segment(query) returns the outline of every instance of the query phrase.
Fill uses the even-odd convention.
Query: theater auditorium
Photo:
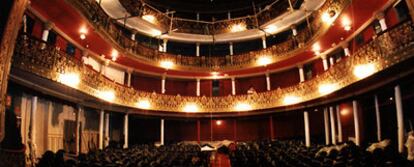
[[[414,0],[6,0],[2,0],[0,7],[0,167],[274,167],[414,167]]]

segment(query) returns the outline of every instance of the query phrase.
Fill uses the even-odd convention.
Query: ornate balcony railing
[[[130,37],[125,36],[117,26],[118,23],[107,15],[101,8],[97,2],[93,0],[65,0],[81,11],[82,14],[89,20],[99,32],[106,35],[118,46],[124,49],[124,53],[125,53],[144,61],[147,63],[152,64],[161,60],[167,59],[174,62],[178,67],[189,68],[196,70],[203,71],[211,69],[233,69],[243,67],[253,67],[257,65],[256,62],[257,58],[264,55],[271,56],[275,62],[287,57],[294,55],[303,49],[321,34],[326,31],[329,27],[320,20],[322,14],[329,11],[335,11],[337,16],[350,2],[350,0],[327,0],[321,8],[310,15],[309,18],[317,18],[309,22],[308,27],[298,32],[296,37],[290,36],[288,40],[259,51],[254,51],[238,55],[221,57],[217,56],[211,56],[207,57],[203,56],[199,57],[193,56],[179,56],[166,53],[162,53],[155,49],[150,48],[130,39]]]
[[[295,103],[303,102],[323,97],[327,93],[341,89],[362,79],[354,76],[354,71],[358,65],[371,65],[372,73],[379,72],[392,66],[413,56],[414,46],[414,26],[412,22],[408,21],[397,26],[380,35],[370,42],[364,45],[353,54],[335,65],[324,73],[308,81],[286,88],[280,88],[266,92],[244,95],[217,97],[202,97],[178,96],[167,95],[138,91],[132,88],[125,87],[107,79],[95,71],[85,66],[76,59],[59,51],[54,47],[37,40],[21,35],[17,42],[13,64],[14,68],[18,68],[25,71],[30,72],[48,79],[59,82],[59,76],[63,74],[74,73],[79,74],[81,79],[79,85],[74,88],[87,94],[94,96],[98,98],[102,98],[99,94],[100,91],[114,91],[115,97],[111,103],[132,107],[136,107],[136,103],[141,100],[145,100],[149,110],[153,110],[171,112],[184,112],[187,105],[191,104],[190,109],[199,112],[228,112],[244,110],[259,110],[279,107]],[[330,85],[330,90],[327,92],[320,92],[320,85]],[[237,106],[243,103],[242,108]]]

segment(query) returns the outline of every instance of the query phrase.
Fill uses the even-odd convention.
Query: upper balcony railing
[[[213,56],[206,57],[204,56],[199,57],[193,56],[179,56],[160,52],[156,49],[149,48],[133,40],[129,37],[125,36],[116,24],[118,24],[115,20],[111,18],[104,12],[96,1],[92,0],[66,0],[80,11],[92,24],[100,33],[108,36],[111,41],[130,55],[139,58],[149,64],[153,64],[162,60],[169,60],[175,63],[178,67],[198,69],[201,71],[208,69],[232,69],[244,67],[253,67],[257,65],[255,62],[262,55],[271,56],[274,62],[286,57],[291,56],[302,50],[321,34],[327,30],[330,27],[319,18],[326,12],[333,11],[335,14],[335,18],[350,2],[350,0],[327,0],[323,6],[319,10],[314,11],[308,18],[315,18],[308,22],[308,27],[298,32],[298,36],[291,36],[285,41],[259,51],[254,51],[238,55],[232,56],[217,57]]]
[[[260,110],[279,107],[313,100],[324,96],[335,91],[339,90],[375,73],[386,69],[413,56],[414,46],[414,26],[411,21],[407,21],[385,32],[360,48],[352,55],[348,57],[336,64],[326,72],[310,80],[290,87],[246,95],[242,95],[218,97],[205,97],[175,96],[139,91],[132,88],[121,85],[109,80],[102,75],[91,69],[85,66],[78,60],[73,57],[59,51],[54,46],[50,46],[38,40],[33,39],[24,35],[20,35],[16,45],[15,54],[13,58],[13,67],[29,72],[54,81],[63,83],[89,95],[109,101],[114,104],[151,110],[171,112],[195,112],[212,113],[241,111]],[[64,79],[65,74],[71,76],[69,81]],[[79,76],[80,82],[75,85],[76,76]]]

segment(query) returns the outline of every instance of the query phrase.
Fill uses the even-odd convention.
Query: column
[[[324,71],[328,70],[329,66],[328,67],[328,62],[326,56],[327,55],[323,55],[321,56],[323,63],[323,67]]]
[[[103,145],[104,131],[104,110],[102,110],[100,111],[99,126],[99,149],[103,149]]]
[[[336,135],[335,118],[336,116],[334,111],[334,107],[330,106],[329,108],[330,116],[330,121],[331,125],[330,123],[331,129],[331,136],[332,144],[336,145]]]
[[[200,96],[201,92],[200,86],[201,84],[200,85],[200,80],[201,79],[197,78],[196,89],[196,96]]]
[[[358,103],[356,100],[353,100],[353,111],[354,119],[355,135],[355,144],[358,146],[360,146],[360,137],[359,120]]]
[[[163,75],[161,81],[161,93],[164,94],[165,94],[166,90],[165,86],[166,82],[166,75]]]
[[[263,49],[266,49],[267,48],[266,37],[267,36],[263,36],[262,39],[262,43]]]
[[[344,53],[345,56],[350,56],[349,44],[348,43],[344,43],[342,46]]]
[[[305,81],[305,77],[304,72],[303,65],[299,65],[301,66],[298,66],[299,72],[300,82],[304,82]]]
[[[80,117],[82,113],[82,107],[80,106],[78,106],[78,109],[76,113],[76,134],[75,132],[76,138],[76,154],[78,155],[80,152],[80,143],[81,145],[80,141],[81,129]]]
[[[310,133],[309,120],[309,116],[308,111],[305,111],[304,114],[304,118],[305,134],[305,143],[306,147],[310,147],[311,143],[310,138]]]
[[[131,40],[134,41],[136,40],[136,33],[138,33],[134,31],[132,32],[131,33]]]
[[[163,39],[163,48],[162,52],[167,52],[167,44],[168,40],[167,39]]]
[[[408,8],[409,9],[410,17],[411,15],[411,20],[414,20],[414,0],[405,0]]]
[[[201,131],[200,133],[201,126],[200,128],[201,124],[200,126],[200,120],[197,120],[197,140],[199,144],[201,143],[200,139],[201,141],[201,136],[200,138],[201,135]]]
[[[129,124],[128,126],[129,122],[129,115],[127,112],[124,116],[124,133],[123,131],[124,135],[124,143],[123,148],[128,148],[128,142],[129,134],[128,136],[129,132]]]
[[[379,22],[382,32],[383,31],[387,30],[387,26],[385,18],[385,14],[382,12],[381,12],[377,14],[377,18]]]
[[[31,106],[30,129],[30,143],[32,146],[32,150],[33,148],[36,153],[35,147],[36,143],[35,144],[36,138],[36,130],[35,126],[37,125],[36,115],[37,117],[37,106],[38,98],[37,96],[33,96],[31,102]]]
[[[100,74],[105,75],[106,71],[106,67],[109,65],[110,61],[109,60],[105,60],[104,60],[102,65],[101,63],[100,70]]]
[[[196,43],[196,56],[199,57],[200,55],[200,43]]]
[[[270,137],[272,141],[274,138],[274,132],[273,121],[273,117],[271,116],[269,116],[269,123],[270,129],[269,127],[270,131]]]
[[[376,94],[374,97],[375,108],[376,118],[377,134],[377,140],[379,141],[383,140],[381,138],[381,126],[380,111],[379,107],[378,98]]]
[[[128,69],[127,72],[127,86],[130,87],[131,87],[132,72],[132,69]]]
[[[292,34],[294,37],[298,35],[298,33],[295,25],[292,25],[291,30],[292,28]]]
[[[398,85],[394,87],[395,98],[395,102],[397,115],[397,119],[398,135],[398,149],[399,153],[402,153],[404,150],[404,122],[403,107],[401,93],[400,86]]]
[[[53,28],[53,23],[49,22],[47,22],[44,24],[44,28],[42,34],[42,40],[46,42],[47,42],[50,30]]]
[[[338,142],[341,143],[343,142],[342,127],[340,112],[340,108],[339,105],[336,105],[336,115],[338,130]]]
[[[271,90],[271,86],[270,75],[269,73],[266,73],[266,86],[268,87],[266,87],[269,92]]]
[[[333,66],[335,63],[334,57],[332,56],[330,57],[329,58],[330,66]]]
[[[164,119],[161,119],[160,126],[160,145],[164,145]]]
[[[329,133],[329,117],[328,110],[325,106],[324,111],[324,119],[325,135],[325,141],[326,145],[329,145],[330,144]]]
[[[235,78],[234,77],[232,78],[231,79],[232,93],[232,95],[236,95],[236,87]]]
[[[231,41],[229,45],[230,55],[233,55],[234,54],[233,49],[233,43]]]
[[[7,20],[4,25],[0,25],[4,28],[3,30],[3,34],[0,38],[0,81],[0,137],[0,141],[4,136],[4,129],[5,123],[4,125],[5,115],[5,99],[7,91],[8,80],[10,69],[12,56],[13,56],[17,35],[22,23],[24,13],[29,2],[29,0],[17,0],[19,1],[14,1],[9,5],[5,5],[5,3],[2,3],[2,10],[10,9]]]
[[[109,113],[105,113],[105,131],[104,135],[105,133],[104,138],[104,147],[107,147],[109,145],[110,137],[110,115]]]

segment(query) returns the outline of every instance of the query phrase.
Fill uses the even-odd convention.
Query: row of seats
[[[258,141],[260,142],[239,143],[234,151],[229,152],[232,167],[267,167],[274,166],[297,167],[347,167],[351,166],[360,167],[383,166],[411,166],[410,162],[404,159],[405,158],[390,146],[383,149],[378,148],[371,152],[367,151],[361,147],[356,146],[352,141],[335,146],[329,146],[315,145],[308,148],[300,141]]]

